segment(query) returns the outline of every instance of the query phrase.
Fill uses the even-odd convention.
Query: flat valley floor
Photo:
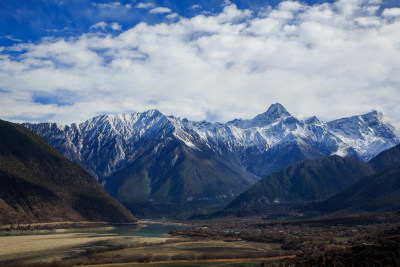
[[[147,223],[132,232],[122,227],[96,228],[56,230],[40,232],[29,231],[11,232],[8,236],[3,230],[3,236],[0,236],[0,266],[154,266],[271,266],[288,263],[292,266],[349,266],[356,262],[360,266],[400,266],[400,212],[385,213],[314,219],[267,221],[260,219],[253,219],[193,222],[189,225],[155,224]]]

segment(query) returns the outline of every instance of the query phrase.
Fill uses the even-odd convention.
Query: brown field
[[[53,234],[43,234],[12,236],[0,236],[0,262],[3,261],[17,260],[26,263],[60,261],[66,258],[75,257],[89,252],[94,250],[115,248],[143,244],[148,244],[165,242],[169,238],[159,237],[161,238],[133,237],[126,237],[88,233],[55,233]]]

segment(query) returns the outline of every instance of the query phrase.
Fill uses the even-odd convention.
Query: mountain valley
[[[82,123],[65,126],[54,123],[22,124],[40,135],[65,156],[83,168],[97,179],[111,195],[128,207],[140,217],[162,216],[184,218],[193,213],[215,211],[222,208],[262,178],[302,160],[312,160],[333,155],[344,157],[351,157],[363,161],[368,161],[381,152],[394,146],[400,142],[392,126],[387,123],[380,112],[374,111],[364,115],[350,117],[328,122],[323,122],[314,117],[302,120],[294,118],[281,104],[277,103],[270,106],[267,111],[250,120],[236,119],[226,123],[196,122],[165,115],[156,110],[131,114],[102,115]],[[337,187],[332,192],[337,192],[350,182]],[[166,213],[153,211],[172,210]],[[171,209],[163,209],[166,205]],[[367,173],[367,168],[362,174]]]

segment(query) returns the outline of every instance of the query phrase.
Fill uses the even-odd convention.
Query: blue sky
[[[151,13],[147,12],[157,7],[167,8],[171,11],[166,13],[175,13],[185,17],[192,17],[204,13],[215,14],[221,12],[225,5],[225,1],[218,0],[214,1],[195,1],[191,0],[179,1],[175,0],[163,1],[146,1],[146,2],[127,0],[121,1],[117,0],[113,1],[57,0],[50,0],[46,1],[42,0],[35,1],[29,0],[5,0],[0,3],[1,16],[0,20],[1,24],[1,33],[3,38],[0,41],[0,45],[11,45],[19,41],[31,41],[35,42],[46,36],[55,36],[59,37],[74,36],[90,31],[90,27],[95,24],[101,22],[106,22],[111,23],[116,21],[125,29],[132,27],[141,22],[153,24],[165,21],[165,13]],[[240,0],[231,2],[241,9],[259,10],[269,5],[275,6],[281,2],[277,0],[269,1],[254,0],[252,1]],[[328,1],[313,1],[315,3],[330,2]]]
[[[0,118],[13,121],[53,121],[66,124],[80,122],[102,113],[140,112],[154,107],[164,113],[196,120],[227,121],[238,117],[250,118],[264,111],[271,103],[280,102],[295,116],[304,117],[316,115],[324,121],[367,112],[373,109],[381,110],[397,127],[400,121],[400,0],[280,1],[242,0],[232,1],[143,1],[121,0],[110,1],[54,0],[2,0],[0,4]]]

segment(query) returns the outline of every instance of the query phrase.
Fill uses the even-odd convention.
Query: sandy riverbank
[[[45,234],[10,236],[0,236],[0,261],[15,260],[20,260],[26,263],[41,262],[49,262],[61,260],[68,257],[73,257],[91,250],[100,248],[105,249],[118,246],[126,246],[139,245],[145,243],[149,244],[165,242],[168,238],[164,237],[154,237],[120,236],[107,234],[85,233],[57,233],[53,234]]]

